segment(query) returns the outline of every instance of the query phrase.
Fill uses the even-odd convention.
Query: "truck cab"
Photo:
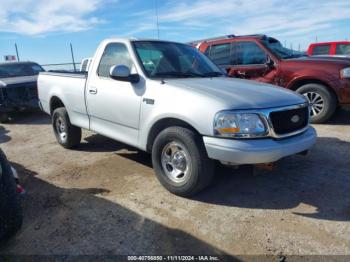
[[[321,56],[319,55],[326,56],[336,56],[341,57],[341,56],[350,58],[350,41],[335,41],[333,42],[323,42],[313,43],[309,45],[307,52],[308,55],[313,56]]]

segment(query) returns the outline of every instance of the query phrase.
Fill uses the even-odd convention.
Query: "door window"
[[[232,44],[228,43],[227,44],[213,45],[210,50],[210,54],[209,56],[212,61],[218,65],[229,65],[230,63],[230,55],[231,45]]]
[[[101,59],[98,69],[98,75],[104,77],[108,77],[110,76],[109,72],[111,67],[117,65],[123,65],[128,66],[131,70],[133,65],[133,64],[126,46],[124,44],[118,43],[112,43],[107,45]]]
[[[247,65],[258,64],[262,64],[266,63],[267,57],[265,51],[261,49],[259,45],[254,42],[244,41],[240,42],[236,42],[233,44],[232,51],[233,49],[232,58],[232,64],[239,65]]]
[[[317,45],[315,46],[314,46],[312,51],[312,55],[329,55],[331,46],[329,45]]]
[[[337,44],[336,47],[336,54],[339,55],[350,55],[350,44]]]

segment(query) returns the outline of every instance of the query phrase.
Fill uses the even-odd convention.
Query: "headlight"
[[[259,137],[263,136],[267,134],[267,129],[259,115],[254,113],[244,113],[224,112],[220,112],[215,116],[214,125],[214,134],[219,136],[232,137]]]
[[[340,77],[343,78],[350,78],[350,68],[345,68],[341,70],[340,71]]]

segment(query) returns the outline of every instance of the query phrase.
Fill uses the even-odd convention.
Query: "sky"
[[[350,0],[287,0],[187,0],[0,0],[0,62],[4,59],[4,55],[15,55],[15,42],[18,47],[20,59],[35,61],[41,64],[60,63],[72,62],[69,44],[72,43],[76,61],[93,55],[100,41],[106,38],[117,37],[158,38],[157,19],[158,14],[159,35],[160,39],[182,42],[230,34],[240,35],[261,33],[272,36],[280,40],[282,44],[297,50],[305,50],[311,42],[319,41],[350,40]]]

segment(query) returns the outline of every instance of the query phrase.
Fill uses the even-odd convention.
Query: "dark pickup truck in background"
[[[310,113],[312,123],[321,123],[327,121],[334,113],[338,105],[343,106],[350,106],[350,59],[333,57],[310,57],[303,53],[284,48],[279,41],[271,37],[260,35],[238,36],[230,35],[223,37],[195,42],[191,43],[210,58],[215,63],[222,68],[225,69],[229,76],[254,80],[262,82],[269,83],[290,89],[306,96],[310,102],[311,108]]]
[[[38,74],[44,70],[41,66],[33,62],[11,62],[9,63],[1,63],[0,66],[0,121],[2,122],[8,120],[8,113],[28,109],[33,109],[38,108],[37,80]]]

